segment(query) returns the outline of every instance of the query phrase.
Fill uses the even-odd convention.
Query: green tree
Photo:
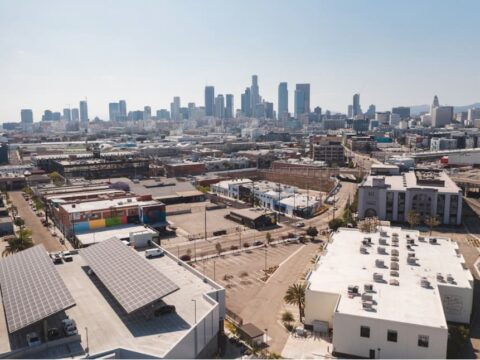
[[[220,243],[216,243],[215,246],[215,248],[219,256],[221,254],[223,250],[221,245]]]
[[[282,322],[286,323],[290,323],[294,321],[294,319],[293,314],[289,311],[285,311],[282,315]]]
[[[433,215],[430,216],[429,216],[425,219],[425,223],[429,228],[429,235],[433,234],[432,233],[433,228],[439,225],[440,223],[440,222],[437,216]]]
[[[335,231],[339,228],[343,226],[344,226],[344,222],[342,219],[338,218],[333,218],[335,219],[330,220],[328,224],[329,228]]]
[[[25,223],[23,219],[19,217],[17,217],[16,219],[15,217],[14,223],[15,225],[20,227],[24,225]]]
[[[315,227],[308,227],[306,231],[306,234],[311,237],[312,241],[318,234],[319,233],[317,228]]]
[[[407,221],[409,224],[411,228],[412,228],[419,225],[420,223],[420,216],[417,211],[411,210],[407,213]]]
[[[58,172],[54,171],[54,172],[48,174],[48,175],[50,179],[54,184],[56,186],[60,186],[64,184],[64,179]]]
[[[288,304],[294,305],[298,306],[300,322],[304,316],[305,296],[306,284],[292,284],[288,289],[284,297],[284,301]]]
[[[266,240],[267,244],[270,244],[272,240],[272,236],[270,232],[267,232],[266,235]]]
[[[33,246],[34,244],[31,237],[31,230],[21,228],[17,233],[17,236],[13,237],[9,239],[7,245],[2,253],[2,256],[7,256],[29,248]]]

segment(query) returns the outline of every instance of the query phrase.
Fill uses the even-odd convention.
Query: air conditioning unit
[[[436,278],[438,282],[443,282],[441,283],[445,282],[445,280],[442,274],[441,273],[437,273]]]
[[[396,262],[400,261],[399,260],[399,258],[395,256],[392,256],[391,259],[391,261]]]
[[[367,301],[363,301],[365,302],[362,302],[362,305],[363,309],[367,310],[371,310],[373,307],[373,306],[372,302]]]
[[[429,243],[432,244],[437,244],[437,239],[435,238],[429,238]]]
[[[399,263],[397,262],[391,262],[390,267],[393,270],[399,270]]]
[[[373,292],[373,284],[365,284],[364,287],[364,291],[367,292]]]
[[[380,231],[380,235],[384,237],[387,237],[388,235],[386,231],[385,230],[381,230],[383,231]]]
[[[348,293],[351,294],[359,294],[359,287],[357,286],[349,285],[348,288]]]
[[[418,239],[419,241],[424,242],[425,242],[425,237],[421,236],[419,236]]]
[[[373,301],[373,295],[370,293],[363,293],[362,296],[362,301]]]
[[[382,245],[387,245],[387,239],[384,238],[380,238],[379,240],[379,244]]]
[[[415,265],[416,263],[416,258],[414,257],[408,257],[407,259],[407,263],[411,265]]]
[[[384,268],[385,266],[385,265],[384,261],[380,259],[376,259],[375,264],[376,266],[380,268]]]
[[[399,281],[396,279],[390,279],[389,283],[390,285],[399,286]]]
[[[447,274],[447,282],[452,283],[454,283],[454,279],[452,275],[451,274]]]
[[[360,253],[364,254],[368,254],[367,248],[366,248],[363,246],[361,246],[360,249]]]
[[[429,280],[425,277],[422,277],[421,280],[421,286],[425,288],[430,288],[430,284]]]
[[[390,276],[398,277],[399,276],[399,272],[395,270],[391,270],[390,272]]]
[[[377,248],[377,252],[380,254],[386,254],[386,250],[385,247],[381,246],[378,246]]]
[[[392,249],[391,252],[392,256],[399,256],[399,250],[397,249]]]
[[[374,273],[373,276],[373,280],[379,282],[383,282],[383,275],[380,273]]]

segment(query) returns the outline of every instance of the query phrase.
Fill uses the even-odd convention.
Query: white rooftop
[[[281,200],[280,203],[289,206],[295,206],[295,208],[304,208],[308,206],[312,206],[317,204],[319,201],[316,197],[303,195],[295,194],[295,199],[293,195],[289,197]]]
[[[88,232],[76,235],[77,239],[81,242],[82,245],[89,245],[107,240],[113,237],[115,237],[121,240],[130,238],[130,233],[140,234],[141,233],[149,233],[155,235],[159,234],[155,230],[145,227],[142,225],[128,224],[117,226],[97,229]]]
[[[74,203],[62,205],[66,212],[71,213],[86,212],[106,209],[123,207],[127,206],[142,205],[152,205],[160,203],[154,200],[148,200],[146,201],[138,200],[137,197],[129,197],[125,198],[102,200],[90,201],[84,202]]]
[[[471,273],[462,266],[465,260],[459,253],[457,244],[451,240],[437,238],[437,245],[430,244],[428,236],[424,242],[418,240],[419,232],[392,227],[382,227],[387,236],[381,236],[379,232],[367,234],[355,229],[340,228],[333,236],[332,242],[328,246],[326,254],[319,259],[315,270],[308,276],[309,290],[339,294],[340,298],[336,311],[353,315],[434,327],[447,327],[438,287],[455,287],[472,289],[473,279]],[[375,311],[367,311],[363,309],[361,297],[349,297],[348,286],[359,286],[359,292],[364,293],[364,284],[372,284],[374,289],[373,298],[376,302]],[[415,240],[414,250],[418,265],[408,265],[407,260],[409,251],[407,247],[407,235]],[[394,249],[398,250],[399,276],[391,276],[391,257]],[[379,238],[387,238],[386,254],[378,254]],[[368,254],[361,253],[362,240],[367,237],[371,238],[372,246],[367,246]],[[452,283],[436,281],[438,272],[445,278],[450,273],[456,282]],[[392,246],[392,233],[398,233],[399,247]],[[421,278],[425,276],[432,286],[427,288],[421,286]],[[373,281],[373,273],[382,274],[384,282]],[[385,267],[381,268],[376,266],[376,259],[384,260]],[[388,283],[394,279],[400,281],[398,286]]]
[[[390,190],[399,191],[405,191],[410,188],[414,188],[435,189],[439,192],[444,193],[457,193],[461,191],[461,190],[455,183],[446,173],[442,172],[438,173],[438,179],[445,182],[443,186],[435,186],[417,183],[417,177],[414,171],[410,171],[399,175],[384,175],[380,176],[376,175],[369,175],[361,186],[372,186],[373,179],[379,179],[383,178],[385,180],[385,184]]]

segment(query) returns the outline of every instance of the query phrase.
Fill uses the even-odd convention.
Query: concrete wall
[[[370,349],[375,349],[375,358],[445,358],[447,349],[448,329],[444,329],[421,326],[405,323],[394,322],[366,317],[353,316],[348,314],[334,313],[334,320],[333,343],[335,353],[346,354],[369,358],[370,353]],[[418,346],[418,335],[425,335],[429,336],[429,347],[427,348]],[[398,335],[397,342],[391,342],[387,341],[387,330],[396,330]],[[370,338],[364,338],[360,336],[360,326],[370,326]],[[380,349],[380,356],[377,350]]]
[[[310,325],[316,320],[328,322],[330,328],[334,327],[333,326],[333,316],[336,310],[338,302],[340,298],[339,294],[315,291],[313,291],[307,288],[305,294],[305,318],[304,323]]]
[[[453,286],[438,284],[438,287],[445,315],[447,321],[468,324],[470,323],[470,319],[473,301],[473,288],[460,288],[456,286]]]

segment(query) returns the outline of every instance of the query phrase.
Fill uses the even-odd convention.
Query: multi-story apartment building
[[[310,142],[310,147],[311,157],[316,161],[324,161],[330,166],[334,165],[339,166],[345,164],[345,159],[344,148],[342,144],[342,140],[340,137],[326,136],[315,137],[311,137]]]

